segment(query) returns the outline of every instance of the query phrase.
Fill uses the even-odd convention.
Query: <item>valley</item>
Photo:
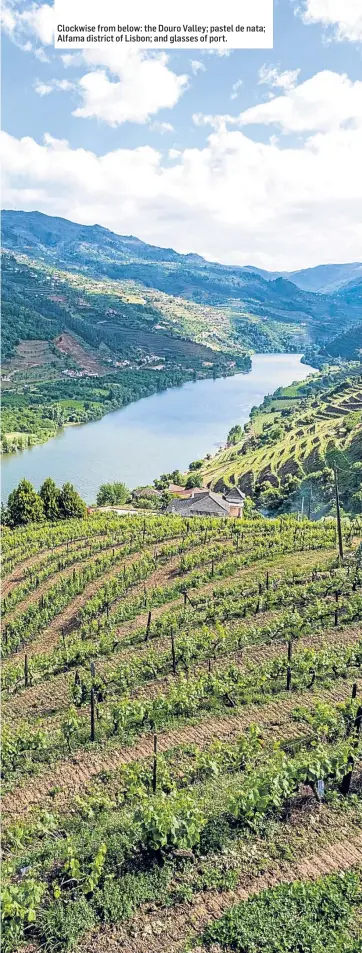
[[[33,213],[5,213],[3,264],[3,497],[19,484],[3,511],[2,618],[3,953],[145,953],[217,953],[232,950],[294,953],[302,935],[305,953],[333,952],[355,953],[360,943],[362,846],[361,784],[362,446],[361,282],[357,265],[336,266],[286,277],[219,265],[120,236]],[[219,517],[170,515],[168,506],[187,480],[191,495],[202,486],[221,491],[237,486],[247,496],[235,517],[225,506]],[[89,505],[113,479],[126,505],[105,510]],[[140,482],[148,486],[148,498],[128,492]]]
[[[356,335],[361,311],[361,282],[357,265],[336,266],[335,282],[329,273],[328,293],[304,290],[285,277],[263,275],[248,268],[228,268],[191,254],[185,255],[148,245],[132,237],[117,236],[98,226],[86,227],[40,214],[4,211],[2,232],[3,360],[2,382],[3,388],[2,451],[6,454],[34,446],[55,436],[64,425],[94,421],[113,410],[186,381],[251,371],[251,353],[306,353],[309,361],[317,366],[324,360],[330,343],[339,333]],[[319,280],[314,269],[310,280],[314,289]],[[322,285],[328,278],[323,271]]]

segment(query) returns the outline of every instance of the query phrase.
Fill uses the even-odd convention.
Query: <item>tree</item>
[[[60,518],[81,518],[85,517],[87,510],[86,505],[77,492],[72,484],[68,482],[64,484],[59,494],[59,510]]]
[[[229,446],[234,445],[239,442],[242,438],[243,434],[243,428],[238,424],[232,427],[229,432],[227,438],[227,445]]]
[[[30,482],[23,478],[20,482],[17,488],[10,493],[8,500],[7,520],[10,526],[14,527],[27,524],[33,522],[38,522],[44,519],[44,510],[43,503],[41,499]]]
[[[203,480],[201,474],[196,474],[189,476],[186,483],[186,489],[199,488],[203,487]]]
[[[201,469],[203,462],[202,460],[197,460],[190,463],[189,468],[190,471],[195,471]]]
[[[98,492],[96,501],[99,506],[109,505],[124,504],[127,500],[129,496],[129,491],[126,485],[121,482],[110,483],[101,485]]]
[[[59,505],[60,490],[56,486],[55,481],[48,476],[40,488],[39,495],[43,503],[45,518],[48,520],[53,521],[60,518]]]

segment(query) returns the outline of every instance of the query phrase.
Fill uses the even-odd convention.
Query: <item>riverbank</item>
[[[23,451],[44,443],[60,435],[64,427],[77,424],[86,424],[101,420],[105,415],[137,401],[173,387],[178,387],[188,381],[227,376],[237,373],[247,373],[251,367],[250,355],[234,360],[226,361],[224,354],[222,360],[215,354],[215,362],[211,367],[197,365],[187,370],[171,366],[166,369],[134,368],[100,378],[64,379],[34,386],[24,385],[16,390],[4,390],[2,402],[2,438],[0,449],[4,455]]]
[[[2,463],[2,497],[5,501],[9,493],[24,476],[38,489],[47,476],[51,475],[59,486],[68,481],[72,482],[87,503],[93,503],[100,484],[120,480],[130,487],[149,484],[163,473],[178,469],[186,471],[191,461],[214,453],[225,442],[230,428],[237,420],[245,424],[254,405],[259,406],[267,394],[272,394],[278,386],[290,384],[295,380],[303,380],[311,370],[300,362],[300,354],[257,354],[252,356],[252,368],[248,374],[239,373],[214,379],[210,377],[184,383],[179,387],[173,386],[106,415],[96,422],[64,429],[53,440],[15,455],[4,455]]]

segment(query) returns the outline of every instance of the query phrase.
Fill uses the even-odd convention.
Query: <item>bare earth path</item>
[[[81,953],[182,953],[187,940],[194,940],[205,928],[207,924],[223,915],[230,906],[244,901],[263,890],[284,883],[291,883],[297,880],[312,881],[328,874],[345,871],[357,866],[362,866],[362,831],[357,831],[349,837],[341,839],[303,857],[299,861],[288,864],[275,863],[266,873],[244,885],[237,886],[235,890],[222,892],[208,891],[189,903],[176,906],[169,910],[160,909],[151,914],[142,911],[132,920],[130,926],[106,928],[82,942]]]

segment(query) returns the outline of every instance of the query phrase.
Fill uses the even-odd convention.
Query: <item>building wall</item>
[[[234,517],[241,518],[243,514],[243,505],[239,505],[231,504],[229,506],[229,516]]]

